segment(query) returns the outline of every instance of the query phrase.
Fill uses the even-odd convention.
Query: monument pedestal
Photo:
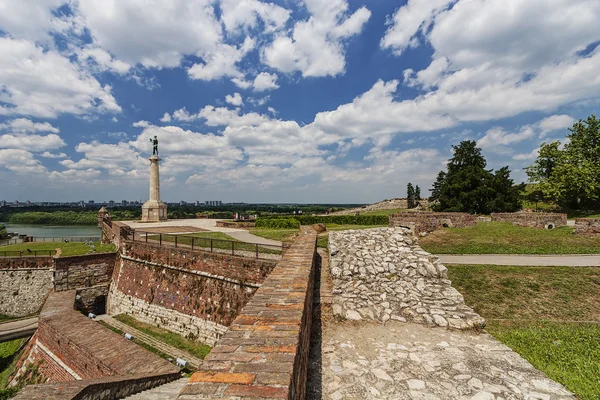
[[[149,159],[151,163],[150,168],[150,199],[142,205],[142,222],[152,222],[167,221],[167,205],[160,200],[160,192],[159,169],[158,163],[162,160],[157,155],[153,155]]]

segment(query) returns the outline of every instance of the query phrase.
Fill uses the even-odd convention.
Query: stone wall
[[[109,284],[107,283],[86,288],[76,289],[76,297],[75,308],[86,315],[90,313],[98,315],[105,314],[106,312],[106,303],[109,292]],[[98,309],[103,308],[105,309]]]
[[[428,212],[404,212],[395,214],[389,216],[389,227],[402,227],[411,229],[416,234],[426,232],[430,232],[447,227],[464,227],[475,226],[477,222],[477,217],[467,213],[458,213],[450,212],[446,213]]]
[[[37,313],[41,308],[45,300],[52,289],[52,280],[53,274],[52,270],[44,268],[45,269],[12,270],[0,269],[0,314],[16,317],[21,317]]]
[[[223,334],[242,308],[254,294],[267,274],[274,268],[276,261],[266,260],[247,259],[220,254],[161,247],[151,244],[130,242],[125,245],[127,255],[120,256],[113,278],[108,300],[108,313],[113,314],[127,313],[137,319],[175,332],[185,337],[195,339],[212,346]]]
[[[116,259],[116,253],[99,253],[79,256],[54,258],[55,278],[55,291],[61,291],[68,290],[110,283]]]
[[[554,228],[568,225],[567,224],[567,214],[559,213],[528,213],[520,212],[516,213],[493,213],[490,219],[494,222],[510,222],[517,226],[545,229],[552,227]]]
[[[578,218],[575,222],[574,233],[579,235],[600,236],[600,218]]]
[[[201,370],[193,374],[188,384],[180,393],[178,399],[241,399],[252,398],[305,399],[306,378],[312,316],[312,300],[315,266],[320,261],[316,249],[316,232],[309,228],[302,232],[274,269],[231,325],[230,329],[217,344],[206,358]]]
[[[407,229],[397,228],[374,228],[376,229],[330,232],[329,239],[330,264],[333,281],[333,302],[332,307],[334,315],[353,320],[369,319],[384,323],[391,319],[401,321],[409,321],[458,329],[484,326],[484,320],[470,308],[464,304],[463,296],[451,286],[451,282],[447,278],[447,270],[440,262],[438,258],[422,250],[418,245],[417,239],[413,237]]]

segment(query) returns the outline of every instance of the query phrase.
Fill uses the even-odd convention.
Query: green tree
[[[597,208],[600,200],[600,122],[594,114],[584,120],[577,121],[569,130],[571,133],[567,135],[568,141],[561,150],[558,140],[549,144],[543,143],[540,149],[538,157],[534,163],[526,169],[530,181],[537,183],[544,196],[563,207],[572,208]]]
[[[6,228],[1,222],[0,224],[0,239],[6,238],[8,235]]]
[[[428,201],[432,203],[438,201],[439,199],[441,188],[444,183],[446,176],[446,172],[442,171],[440,171],[433,185],[432,189],[430,189],[431,193],[431,194]]]
[[[412,183],[409,182],[407,186],[407,205],[409,209],[411,209],[415,207],[415,190],[412,184]]]
[[[422,200],[421,195],[421,190],[419,186],[417,185],[416,184],[415,191],[415,199],[416,205],[419,205],[420,201]]]
[[[432,190],[432,197],[438,190],[437,203],[432,207],[437,211],[452,211],[485,214],[502,211],[516,211],[521,208],[520,192],[524,189],[524,184],[515,186],[513,181],[510,177],[510,171],[508,167],[504,167],[495,172],[486,169],[487,163],[475,141],[463,141],[457,146],[453,146],[453,156],[448,162],[446,176],[440,173]]]

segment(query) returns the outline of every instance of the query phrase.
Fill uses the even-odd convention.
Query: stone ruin
[[[384,323],[391,319],[404,322],[409,321],[434,326],[446,327],[454,329],[484,328],[485,320],[465,304],[463,296],[453,287],[447,277],[447,270],[437,257],[422,250],[417,241],[408,229],[400,228],[374,228],[376,229],[330,232],[329,239],[330,265],[333,282],[333,300],[332,307],[334,315],[352,320],[372,320]]]

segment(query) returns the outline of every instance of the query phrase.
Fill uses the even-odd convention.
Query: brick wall
[[[201,395],[207,399],[279,398],[292,399],[304,399],[312,312],[312,299],[315,265],[319,260],[316,250],[316,232],[310,228],[304,230],[231,325],[229,330],[217,344],[206,358],[201,370],[193,375],[188,384],[181,392],[178,399],[195,399]]]
[[[600,218],[578,218],[575,222],[574,233],[576,234],[594,236],[600,236]]]
[[[52,293],[48,298],[40,314],[36,339],[34,347],[42,348],[50,358],[63,367],[74,379],[78,378],[85,379],[97,378],[107,376],[141,374],[146,375],[172,373],[178,373],[178,368],[150,352],[94,321],[89,319],[74,309],[76,291],[68,291],[57,293]],[[51,375],[45,377],[50,383],[66,377],[55,372],[47,372]],[[26,370],[29,361],[20,362],[20,373]],[[26,361],[30,357],[31,351],[22,356]],[[19,378],[18,372],[15,379]]]
[[[79,256],[55,258],[55,291],[61,291],[68,290],[110,283],[116,259],[116,253],[101,253]]]
[[[0,259],[0,270],[19,269],[49,269],[53,268],[53,257],[4,257]]]
[[[246,282],[260,283],[273,269],[277,261],[273,260],[255,259],[232,256],[226,254],[206,252],[182,248],[162,247],[155,244],[139,242],[127,242],[124,253],[130,257],[155,263],[167,265],[192,271],[200,271],[218,276],[222,276]]]
[[[554,228],[568,225],[567,224],[567,214],[559,213],[525,213],[522,212],[518,213],[493,213],[491,216],[493,222],[511,222],[513,225],[526,227],[539,228],[544,229],[550,224],[552,224]]]
[[[389,227],[406,227],[411,229],[416,234],[423,232],[430,232],[447,227],[467,227],[476,225],[477,221],[477,217],[467,213],[461,213],[449,212],[445,213],[429,212],[403,212],[389,216]]]

